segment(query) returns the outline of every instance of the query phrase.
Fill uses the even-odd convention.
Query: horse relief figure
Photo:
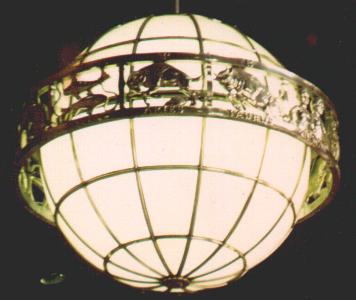
[[[178,88],[181,93],[189,98],[189,100],[195,103],[195,97],[190,97],[189,85],[191,81],[199,80],[201,76],[196,78],[192,78],[183,72],[166,63],[154,63],[131,73],[127,81],[127,84],[130,90],[128,97],[141,96],[148,108],[149,104],[147,101],[148,96],[153,94],[162,87],[169,87]]]
[[[219,81],[222,86],[229,92],[229,97],[235,107],[239,110],[246,110],[246,104],[249,104],[256,108],[260,109],[264,111],[268,104],[274,101],[272,96],[264,85],[252,75],[244,70],[244,68],[234,66],[229,68],[218,73],[218,75],[214,78]]]

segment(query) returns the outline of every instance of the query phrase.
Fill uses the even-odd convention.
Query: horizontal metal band
[[[85,125],[88,116],[100,116],[101,120],[114,117],[116,111],[120,111],[121,116],[135,116],[132,110],[134,101],[143,100],[146,105],[143,114],[166,113],[188,114],[194,110],[207,116],[214,116],[218,110],[218,116],[247,121],[290,133],[336,161],[339,155],[339,150],[337,130],[338,122],[334,107],[326,95],[310,83],[283,68],[275,67],[267,67],[258,62],[242,59],[221,57],[202,54],[196,55],[181,53],[135,54],[110,58],[79,66],[63,73],[38,91],[37,99],[25,108],[23,118],[19,125],[20,141],[20,149],[24,148],[34,140],[47,139],[48,132],[55,128],[59,130],[69,130],[81,119]],[[196,60],[202,67],[200,79],[194,78],[166,62],[174,60]],[[117,67],[120,74],[117,84],[118,90],[106,91],[101,84],[115,74],[109,74],[103,69],[108,65]],[[93,81],[78,81],[77,74],[93,67],[100,69],[101,76]],[[130,67],[129,77],[124,79],[126,70],[133,62],[152,60],[152,64],[134,72]],[[279,96],[274,96],[269,92],[268,80],[269,76],[280,83]],[[226,69],[216,74],[212,74],[212,69],[216,63],[227,63]],[[286,86],[301,91],[299,95],[289,95],[290,91],[285,90]],[[200,89],[190,87],[190,83],[199,79],[202,85]],[[265,79],[260,82],[253,70],[260,70]],[[70,97],[70,104],[60,104],[63,97]],[[230,108],[222,109],[218,103],[230,104]],[[218,85],[227,92],[217,92],[214,87]],[[104,92],[94,93],[91,89],[100,87]],[[166,99],[164,104],[155,104],[156,99]],[[72,83],[65,88],[62,83],[64,79]],[[138,116],[142,114],[139,110],[135,110]]]
[[[63,202],[71,195],[77,191],[94,183],[109,178],[125,174],[148,171],[173,170],[199,170],[216,173],[227,174],[229,175],[247,179],[248,180],[256,182],[266,187],[271,189],[279,194],[283,198],[291,205],[293,210],[294,218],[296,218],[296,214],[292,200],[288,197],[283,192],[272,186],[267,182],[259,178],[251,177],[239,172],[235,172],[230,170],[219,168],[205,166],[187,165],[157,165],[153,166],[139,166],[135,168],[131,168],[119,170],[100,175],[93,178],[85,181],[75,186],[65,193],[59,200],[55,205],[56,207],[56,211],[58,211]]]
[[[66,123],[49,129],[42,135],[36,138],[32,141],[23,149],[17,152],[17,162],[21,162],[23,158],[29,156],[41,146],[58,137],[76,130],[90,126],[121,119],[147,117],[172,116],[190,116],[218,118],[241,121],[265,127],[279,131],[294,137],[300,140],[313,149],[317,153],[331,163],[331,165],[336,166],[337,162],[327,149],[319,147],[309,140],[306,139],[297,132],[292,131],[280,126],[275,125],[255,115],[251,114],[240,113],[232,110],[226,110],[218,108],[202,107],[198,108],[194,107],[177,106],[169,107],[155,106],[147,108],[142,107],[136,108],[130,108],[123,110],[115,110],[104,113],[93,115],[70,121],[70,123]]]

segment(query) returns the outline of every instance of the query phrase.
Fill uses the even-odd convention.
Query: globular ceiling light
[[[339,177],[338,161],[339,149],[336,114],[327,96],[311,83],[286,70],[272,55],[252,39],[226,24],[199,15],[177,14],[142,18],[113,28],[81,53],[71,65],[47,81],[38,91],[35,99],[27,104],[19,128],[20,137],[19,158],[19,189],[28,206],[43,219],[57,226],[76,251],[91,264],[120,282],[131,286],[154,291],[191,292],[222,286],[241,277],[250,269],[268,257],[288,235],[295,224],[308,217],[328,201],[334,193]]]

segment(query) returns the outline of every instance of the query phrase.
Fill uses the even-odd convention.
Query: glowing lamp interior
[[[141,118],[120,120],[81,129],[57,138],[40,148],[47,196],[56,203],[60,202],[57,217],[60,228],[76,250],[97,268],[108,271],[111,275],[124,283],[139,287],[160,286],[163,279],[172,276],[187,278],[189,285],[185,288],[190,291],[221,285],[241,275],[270,255],[287,236],[296,220],[296,215],[301,207],[308,184],[310,163],[310,149],[305,144],[286,134],[259,126],[238,121],[197,117],[147,117]]]

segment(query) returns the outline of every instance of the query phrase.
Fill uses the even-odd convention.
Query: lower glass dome
[[[79,129],[56,138],[41,147],[40,152],[43,186],[52,212],[60,229],[78,253],[98,269],[105,271],[122,283],[155,291],[190,292],[221,286],[241,276],[270,255],[287,237],[296,221],[308,188],[311,152],[309,147],[297,139],[285,133],[250,123],[219,118],[192,116],[146,116],[112,121]]]

